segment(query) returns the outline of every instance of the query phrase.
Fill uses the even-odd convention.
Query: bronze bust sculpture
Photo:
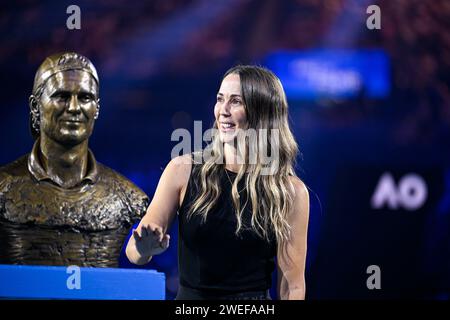
[[[67,265],[106,267],[117,267],[119,255],[129,227],[144,214],[148,203],[148,198],[137,186],[113,170],[97,162],[88,146],[88,141],[99,113],[99,81],[95,66],[85,57],[76,53],[69,52],[50,56],[41,65],[36,73],[32,94],[29,100],[30,110],[30,126],[35,142],[31,152],[0,169],[0,264]]]

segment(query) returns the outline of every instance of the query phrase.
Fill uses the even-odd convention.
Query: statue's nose
[[[81,110],[80,107],[77,95],[72,95],[69,102],[68,110],[69,112],[73,112],[75,113],[80,111]]]

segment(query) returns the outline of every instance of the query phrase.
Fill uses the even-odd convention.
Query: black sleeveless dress
[[[267,291],[271,286],[272,279],[271,275],[275,266],[274,260],[277,246],[274,233],[271,231],[269,241],[258,236],[251,228],[251,210],[250,199],[242,217],[242,228],[239,234],[235,233],[237,224],[231,196],[231,182],[235,179],[237,174],[223,168],[220,179],[221,194],[215,206],[208,214],[206,221],[202,221],[202,216],[194,215],[188,218],[187,214],[191,204],[199,193],[200,178],[199,173],[201,165],[193,164],[191,174],[183,201],[178,213],[179,224],[178,250],[180,285],[176,299],[180,300],[199,299],[271,299]],[[239,186],[241,206],[244,206],[247,194],[244,188],[244,183],[241,178]]]

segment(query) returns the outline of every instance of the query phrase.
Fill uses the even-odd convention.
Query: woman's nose
[[[224,116],[229,116],[231,115],[230,110],[230,106],[228,102],[227,101],[223,103],[222,103],[219,110],[219,113]]]

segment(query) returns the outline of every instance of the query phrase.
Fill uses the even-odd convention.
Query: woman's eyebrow
[[[239,94],[231,94],[230,97],[241,97],[241,95]],[[220,92],[216,95],[219,96],[223,96],[223,93],[220,93]]]

